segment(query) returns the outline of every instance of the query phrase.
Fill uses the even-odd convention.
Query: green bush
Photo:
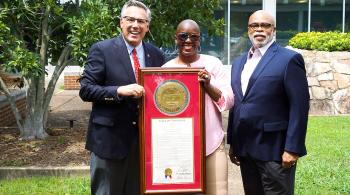
[[[296,34],[292,39],[289,40],[289,45],[295,48],[310,50],[327,51],[350,51],[350,33],[330,32],[304,32]]]

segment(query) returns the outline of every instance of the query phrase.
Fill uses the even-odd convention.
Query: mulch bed
[[[85,145],[86,128],[77,127],[72,129],[68,128],[52,128],[48,130],[50,136],[43,140],[21,140],[17,129],[0,129],[0,167],[9,166],[36,166],[40,167],[53,166],[84,166],[89,165],[89,158],[90,156],[88,151],[84,149]]]

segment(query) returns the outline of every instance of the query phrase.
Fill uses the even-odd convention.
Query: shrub
[[[330,32],[304,32],[296,34],[292,39],[289,40],[289,45],[295,48],[310,50],[327,51],[350,51],[350,33]]]

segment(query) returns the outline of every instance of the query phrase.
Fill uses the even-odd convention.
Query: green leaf
[[[330,32],[302,32],[304,33],[299,33],[295,35],[292,39],[289,40],[289,45],[295,48],[310,50],[327,51],[350,51],[350,33]]]

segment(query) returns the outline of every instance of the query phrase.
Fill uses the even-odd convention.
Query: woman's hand
[[[210,83],[211,76],[210,76],[209,72],[206,71],[208,70],[202,69],[204,70],[200,70],[198,73],[198,79],[199,81],[204,83],[204,85],[209,85]]]
[[[198,80],[199,82],[203,82],[205,91],[207,92],[212,99],[216,102],[220,99],[221,95],[221,91],[217,88],[214,86],[210,84],[211,76],[210,74],[207,70],[203,69],[198,72]]]

